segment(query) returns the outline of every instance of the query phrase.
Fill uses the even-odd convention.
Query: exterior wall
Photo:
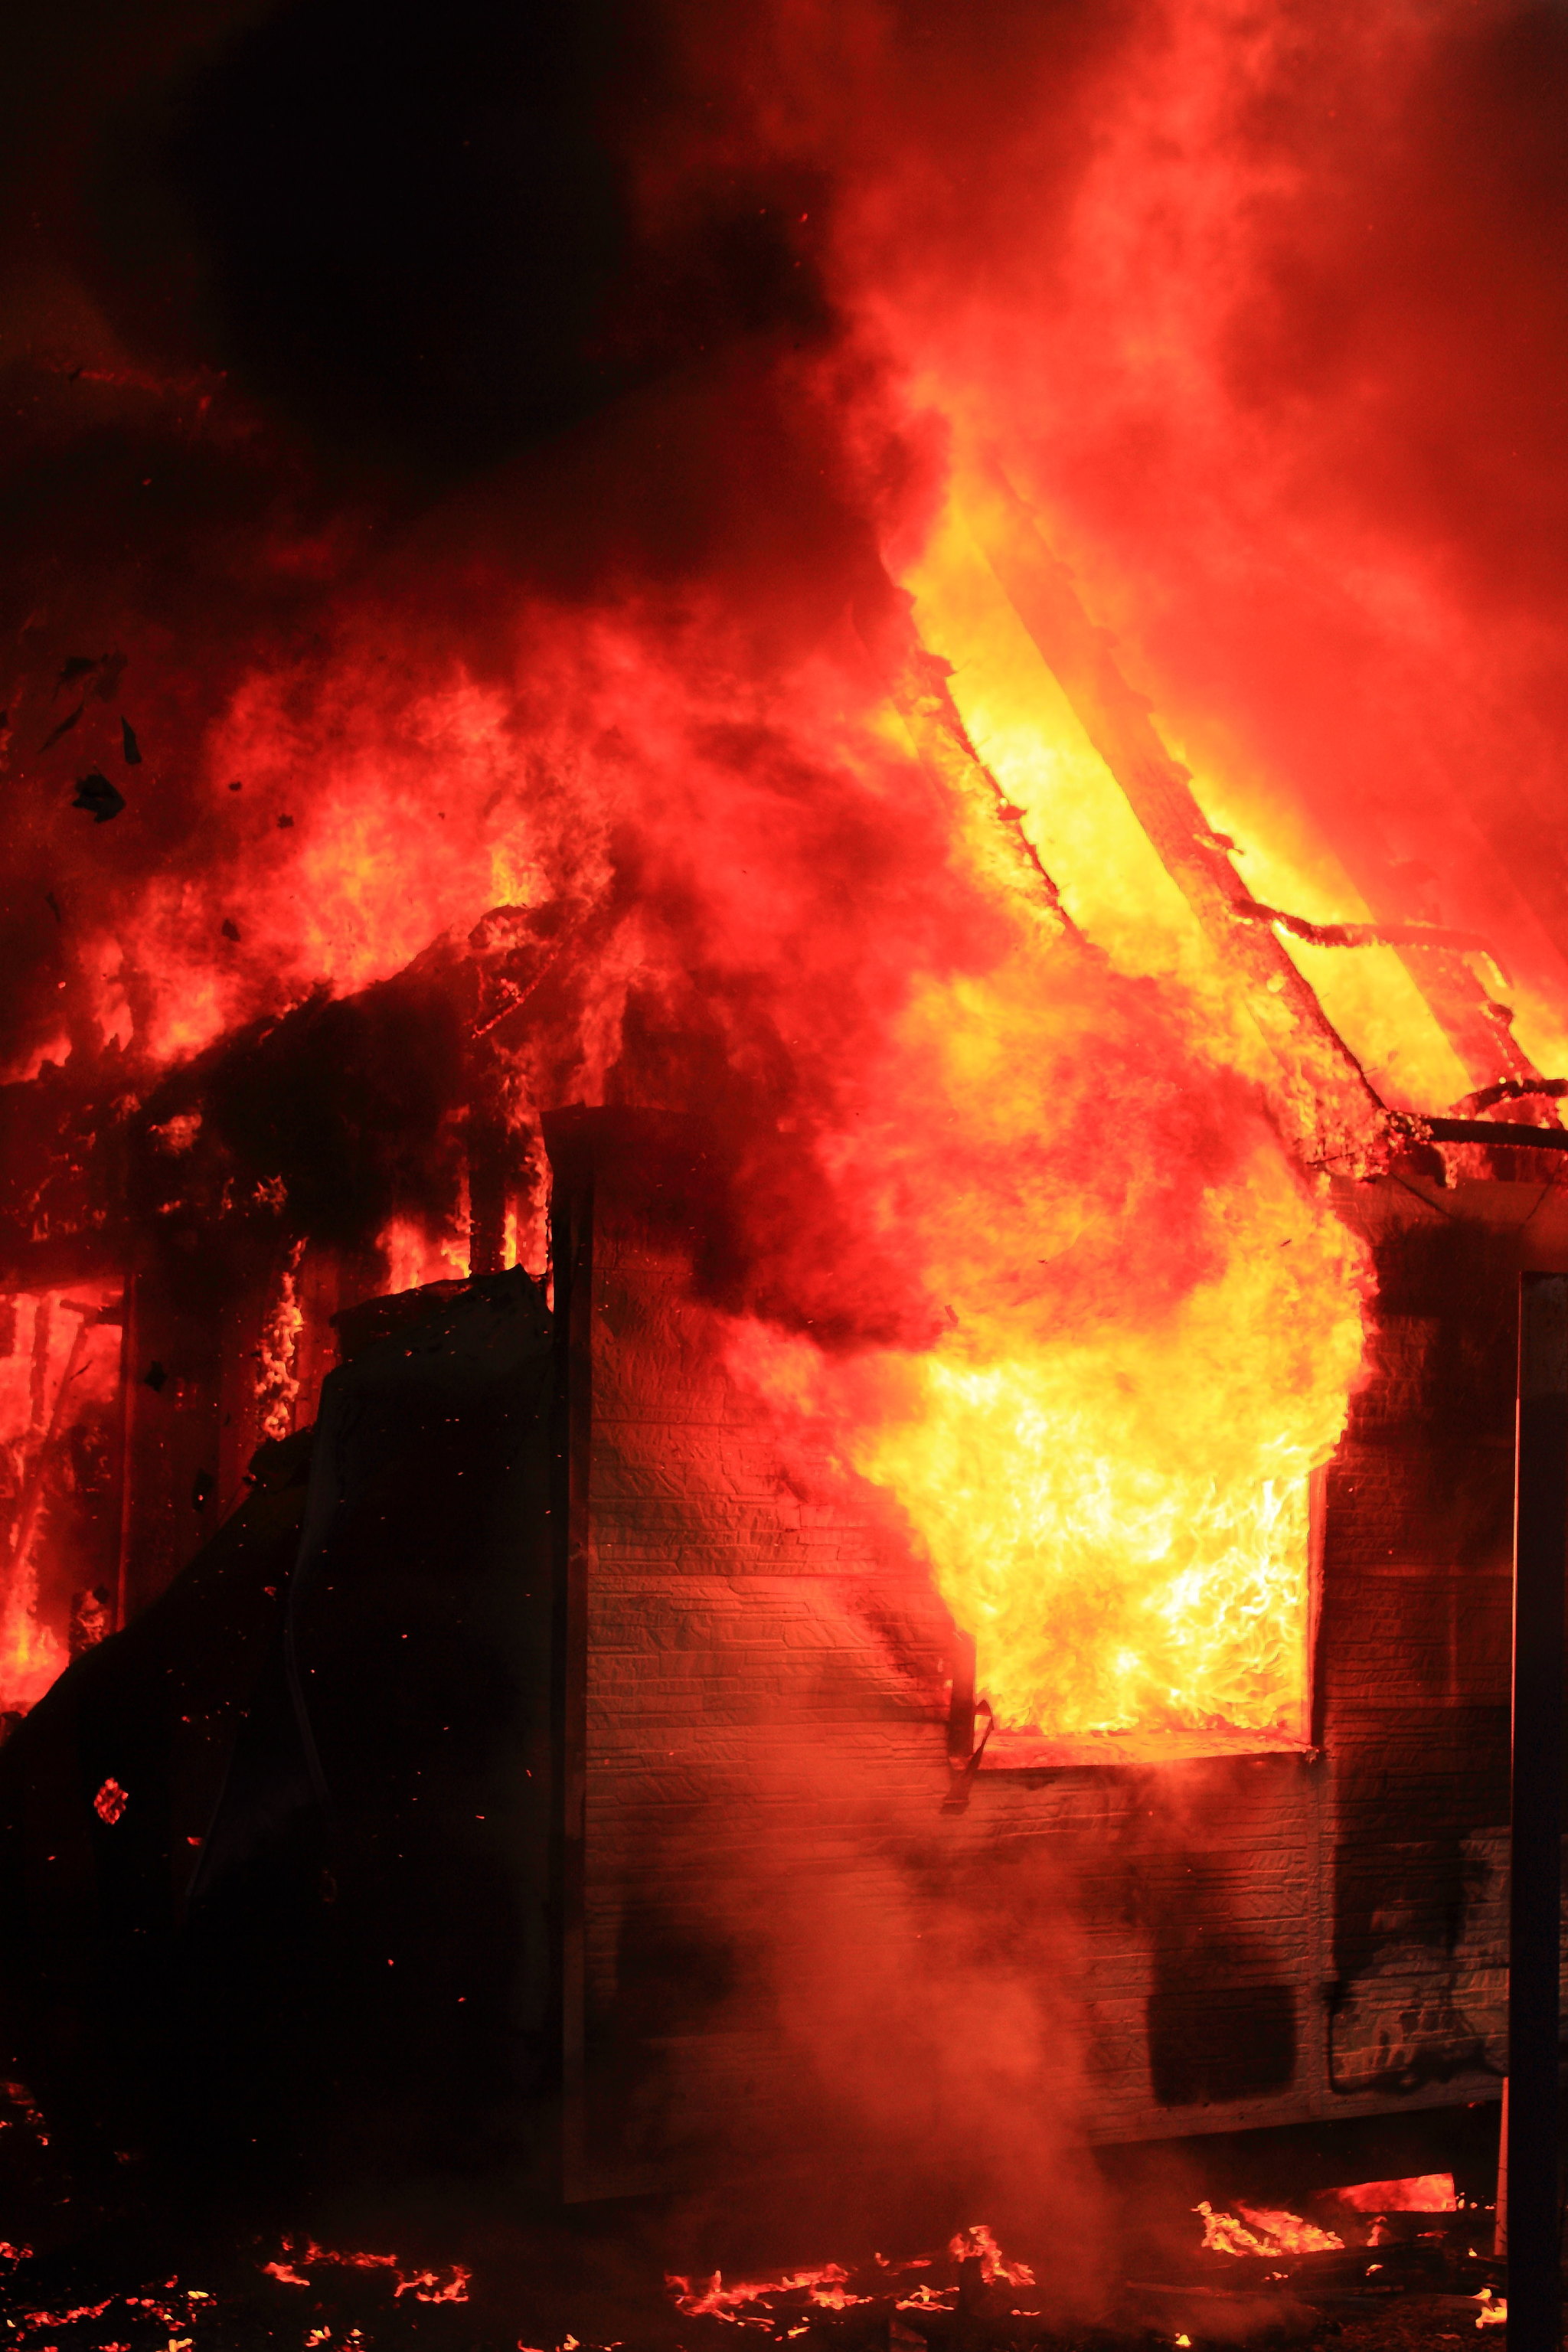
[[[1473,1221],[1457,1221],[1373,1195],[1369,1223],[1380,1275],[1372,1373],[1330,1477],[1320,1670],[1329,1791],[1333,1913],[1328,2058],[1332,2094],[1464,2092],[1495,2078],[1506,2061],[1507,1847],[1514,1394],[1520,1234],[1498,1218],[1507,1188],[1470,1187]]]
[[[843,1993],[844,1979],[927,1987],[931,2024],[892,2019],[919,2063],[940,2074],[942,2038],[973,2034],[972,2012],[1033,1987],[1035,2054],[976,2061],[1010,2077],[1016,2110],[1065,2105],[1094,2139],[1152,2137],[1496,2096],[1503,2049],[1513,1332],[1520,1264],[1568,1262],[1568,1233],[1542,1223],[1539,1187],[1358,1188],[1343,1202],[1374,1244],[1382,1286],[1370,1377],[1324,1488],[1315,1750],[1133,1765],[982,1769],[957,1810],[944,1747],[953,1630],[879,1496],[782,1445],[721,1372],[689,1274],[705,1215],[703,1181],[669,1134],[635,1145],[631,1114],[599,1113],[551,1135],[568,1248],[556,1247],[573,1347],[567,1381],[577,1646],[568,1664],[568,1965],[565,1972],[569,2194],[593,2196],[721,2175],[831,2117],[810,2008],[834,2006],[844,2053],[882,2034],[873,2006]],[[824,1919],[837,1958],[824,1969]]]

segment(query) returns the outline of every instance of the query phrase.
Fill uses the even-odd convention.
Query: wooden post
[[[501,1272],[505,1265],[505,1230],[510,1138],[503,1117],[477,1104],[470,1107],[467,1125],[470,1276],[483,1276]]]
[[[1521,1286],[1516,1482],[1509,2006],[1510,2068],[1505,2130],[1510,2352],[1557,2352],[1560,2336],[1559,2158],[1560,1933],[1565,1585],[1568,1581],[1568,1275],[1525,1274]]]
[[[587,1607],[594,1564],[591,1502],[595,1168],[591,1148],[570,1113],[543,1122],[552,1171],[551,1245],[556,1350],[552,1512],[554,1524],[556,1587],[553,1732],[559,1782],[552,1905],[558,1925],[557,1989],[560,2014],[560,2083],[562,2104],[562,2194],[568,2204],[590,2196],[586,2077],[586,1952],[585,1918]]]

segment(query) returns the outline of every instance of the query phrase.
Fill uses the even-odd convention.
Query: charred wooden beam
[[[1476,1086],[1487,1090],[1497,1079],[1515,1084],[1521,1094],[1542,1090],[1530,1084],[1542,1075],[1511,1032],[1512,1011],[1490,998],[1459,952],[1445,945],[1396,940],[1392,943],[1468,1076]]]
[[[1488,940],[1481,934],[1423,921],[1319,922],[1255,900],[1237,909],[1243,919],[1263,923],[1312,946],[1352,949],[1369,946],[1439,948],[1486,955],[1501,975],[1501,966]]]
[[[1561,1128],[1545,1128],[1478,1118],[1467,1119],[1440,1117],[1423,1117],[1410,1123],[1417,1139],[1424,1136],[1437,1143],[1481,1145],[1491,1150],[1500,1147],[1568,1151],[1568,1132]]]
[[[509,1179],[514,1149],[505,1117],[477,1103],[468,1111],[466,1134],[470,1275],[477,1277],[500,1273],[504,1267]]]
[[[864,610],[858,615],[862,637],[880,670],[924,771],[944,798],[977,816],[976,840],[987,848],[997,877],[1032,917],[1040,932],[1050,941],[1068,941],[1087,952],[1089,945],[1065,908],[1057,885],[1022,825],[1023,812],[1016,806],[971,740],[948,684],[952,666],[923,646],[908,615],[909,598],[889,585],[889,600],[874,613]]]
[[[1456,1115],[1470,1118],[1496,1105],[1538,1099],[1560,1100],[1568,1095],[1568,1078],[1546,1077],[1534,1072],[1530,1078],[1510,1077],[1499,1080],[1463,1098],[1453,1107]]]

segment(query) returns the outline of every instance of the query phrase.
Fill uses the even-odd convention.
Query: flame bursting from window
[[[1357,1245],[1263,1136],[1206,1183],[1194,1172],[1185,1239],[1196,1279],[1146,1294],[1130,1234],[1123,1280],[1115,1268],[1118,1227],[1154,1209],[1162,1186],[1153,1167],[1127,1178],[1111,1140],[1052,1178],[1052,1102],[1017,1076],[1050,1066],[1032,1019],[994,1001],[921,1008],[952,1118],[968,1138],[924,1222],[932,1231],[926,1281],[950,1298],[953,1328],[936,1348],[907,1358],[889,1379],[887,1416],[853,1432],[849,1459],[902,1503],[955,1618],[977,1641],[977,1682],[1003,1720],[1059,1738],[1179,1727],[1300,1737],[1306,1656],[1308,1476],[1338,1442],[1362,1347]],[[1135,1139],[1152,1160],[1181,1146],[1154,1116]],[[1073,1264],[1098,1249],[1102,1278],[1075,1297]]]
[[[1112,1036],[1104,1060],[1071,982],[1024,954],[984,982],[926,988],[909,1007],[887,1067],[884,1124],[868,1122],[845,1160],[873,1195],[883,1233],[913,1255],[937,1332],[933,1344],[846,1364],[754,1327],[734,1334],[731,1361],[765,1393],[801,1411],[844,1461],[895,1497],[956,1622],[976,1643],[976,1682],[1001,1721],[1061,1741],[1187,1732],[1263,1744],[1305,1737],[1310,1475],[1339,1441],[1362,1356],[1362,1248],[1188,1034],[1152,1016],[1147,1057]]]

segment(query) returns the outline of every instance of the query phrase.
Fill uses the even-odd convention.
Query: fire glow
[[[754,1318],[732,1334],[731,1360],[784,1411],[806,1402],[831,1453],[895,1496],[958,1624],[977,1639],[980,1685],[1002,1720],[1058,1738],[1194,1729],[1277,1742],[1304,1736],[1308,1477],[1338,1440],[1361,1349],[1359,1250],[1260,1113],[1258,1048],[1199,985],[1121,971],[1049,915],[1049,888],[1026,864],[999,856],[996,807],[951,796],[939,812],[952,877],[954,943],[982,926],[990,969],[946,976],[895,939],[882,980],[903,1002],[841,1089],[850,1097],[812,1143],[820,1182],[859,1202],[858,1247],[908,1269],[901,1318],[925,1343],[834,1353]],[[499,870],[510,889],[583,899],[600,887],[574,829],[610,823],[619,780],[574,758],[574,786],[543,824],[513,793],[497,820],[495,778],[516,754],[489,704],[442,734],[443,798],[472,828],[448,827],[446,863],[428,872],[413,862],[419,804],[395,769],[379,771],[378,793],[404,812],[375,851],[339,810],[359,805],[375,734],[351,672],[328,696],[340,735],[372,739],[336,756],[300,817],[317,908],[342,907],[342,954],[318,928],[289,945],[297,971],[338,985],[381,974],[408,951],[413,908],[431,930],[468,914]],[[756,899],[747,867],[760,782],[721,764],[677,779],[709,719],[633,639],[598,640],[598,677],[579,726],[639,739],[641,791],[679,827],[686,792],[726,811],[703,881],[716,950],[733,959]],[[874,695],[845,719],[842,675],[793,680],[792,710],[820,709],[797,749],[842,793],[858,772],[878,794],[930,791],[878,742],[893,718]],[[296,1243],[266,1318],[257,1383],[263,1436],[292,1426],[300,1323]],[[655,971],[679,950],[640,915],[584,969],[599,1067],[617,1040],[631,949]],[[244,688],[207,752],[215,793],[245,751],[256,777],[266,701],[258,685]],[[396,1281],[451,1276],[450,1236],[398,1220],[382,1236]],[[782,945],[815,917],[801,873],[784,862],[771,880]],[[282,919],[274,884],[262,876],[241,908],[247,937]],[[169,1020],[216,1021],[211,991],[164,987]],[[160,1130],[177,1157],[200,1150],[199,1121]],[[1119,854],[1112,825],[1081,844],[1094,863]],[[1151,922],[1145,961],[1177,958],[1168,932]],[[1038,781],[1022,776],[1008,788],[1044,811]],[[1039,772],[1070,748],[1039,737]],[[529,1048],[509,1081],[529,1091]]]
[[[1038,57],[988,103],[984,250],[944,192],[934,224],[924,135],[881,136],[906,99],[886,26],[794,28],[767,70],[720,42],[697,83],[795,92],[724,135],[628,165],[638,204],[665,229],[749,141],[770,170],[833,183],[834,203],[781,209],[789,271],[819,275],[831,335],[782,331],[701,393],[689,480],[662,474],[665,422],[607,425],[608,474],[573,477],[572,545],[621,465],[713,560],[606,541],[598,572],[530,572],[533,507],[453,520],[377,570],[352,500],[328,522],[270,508],[256,536],[255,601],[205,702],[167,625],[124,619],[129,653],[42,639],[8,706],[46,860],[49,952],[69,965],[16,1042],[16,1081],[92,1062],[105,1102],[138,1102],[227,1038],[426,966],[448,977],[491,955],[480,934],[510,924],[533,962],[465,1024],[517,1171],[501,1254],[543,1272],[539,1112],[604,1100],[730,1119],[752,1268],[724,1306],[734,1375],[890,1501],[963,1633],[996,1721],[1054,1740],[1282,1746],[1307,1739],[1310,1480],[1335,1451],[1359,1371],[1368,1267],[1328,1188],[1386,1166],[1384,1108],[1398,1119],[1550,1068],[1566,1035],[1533,930],[1518,988],[1489,948],[1496,908],[1467,904],[1468,818],[1447,820],[1437,881],[1361,817],[1425,724],[1420,689],[1397,727],[1363,696],[1347,751],[1330,677],[1332,752],[1298,751],[1304,670],[1293,635],[1330,613],[1370,675],[1447,677],[1468,639],[1424,548],[1347,537],[1283,487],[1311,472],[1283,424],[1237,416],[1226,289],[1279,283],[1257,222],[1310,194],[1301,168],[1232,135],[1297,75],[1289,26],[1179,1],[1154,48],[1104,64],[1094,147],[1062,212],[1032,201],[1058,72]],[[268,1167],[214,1215],[267,1205],[280,1244],[255,1367],[258,1434],[284,1437],[306,1411],[300,1370],[311,1248],[282,1179]],[[14,1534],[0,1626],[0,1706],[30,1705],[66,1660],[66,1573]],[[130,386],[180,436],[257,431],[240,392],[106,346],[49,370],[108,403]],[[478,1216],[456,1182],[355,1234],[391,1288],[467,1272]],[[752,546],[758,483],[787,454],[789,483],[826,484],[819,541],[768,510],[794,568]],[[12,1358],[0,1400],[17,1497],[54,1444]],[[1340,30],[1372,89],[1423,70],[1409,25],[1374,11],[1381,32]],[[208,1150],[199,1112],[178,1108],[152,1129],[176,1197]],[[1216,637],[1178,613],[1188,575],[1207,583]],[[305,596],[308,624],[267,618],[284,592]],[[177,857],[155,833],[178,798]]]

